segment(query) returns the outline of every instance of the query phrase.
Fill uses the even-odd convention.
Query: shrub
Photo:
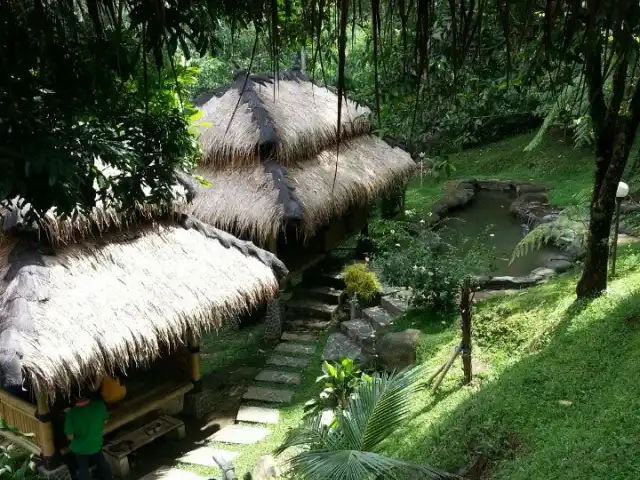
[[[344,279],[346,286],[346,291],[349,297],[355,296],[362,302],[367,303],[373,300],[382,290],[381,286],[375,273],[368,270],[366,265],[360,263],[347,266],[343,272]]]
[[[446,311],[455,306],[459,288],[463,280],[473,274],[478,274],[488,267],[491,256],[486,247],[463,241],[447,243],[436,233],[426,230],[420,235],[393,249],[375,256],[373,263],[375,269],[379,271],[383,280],[391,285],[412,289],[411,302],[413,306],[430,308],[440,311]]]
[[[334,410],[347,408],[349,399],[354,391],[361,382],[371,382],[371,377],[360,370],[354,362],[354,360],[349,358],[345,358],[338,362],[330,362],[325,361],[322,366],[323,375],[317,378],[316,382],[324,384],[324,389],[320,394],[318,399],[314,399],[305,403],[304,411],[310,411],[313,416],[326,408]]]

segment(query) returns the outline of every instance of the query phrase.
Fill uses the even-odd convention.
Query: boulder
[[[509,181],[495,180],[477,180],[477,187],[481,189],[489,190],[502,191],[510,191],[513,187],[513,183]]]
[[[475,194],[475,189],[458,189],[445,199],[444,203],[448,211],[449,210],[457,208],[464,206],[471,201]]]
[[[533,183],[524,183],[516,185],[516,192],[518,196],[520,196],[529,193],[534,193],[545,192],[549,190],[549,189],[546,185]]]
[[[527,193],[521,196],[517,199],[521,202],[526,203],[543,203],[545,204],[549,202],[548,195],[542,191],[537,193]]]
[[[281,474],[280,469],[275,459],[270,455],[266,455],[261,457],[252,472],[252,480],[268,480],[277,479]]]
[[[558,273],[562,273],[568,270],[573,266],[571,262],[567,259],[556,258],[551,260],[547,263],[546,267]]]
[[[400,370],[414,364],[416,360],[416,351],[421,335],[421,331],[414,329],[409,329],[399,332],[394,332],[388,333],[382,337],[376,346],[380,365],[387,370]]]

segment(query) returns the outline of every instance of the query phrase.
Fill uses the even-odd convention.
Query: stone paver
[[[309,289],[305,292],[306,296],[332,305],[336,305],[340,303],[340,299],[343,292],[343,290],[334,288],[329,286],[321,286],[319,287],[313,287]]]
[[[354,320],[342,322],[340,326],[341,330],[346,336],[369,352],[373,351],[375,344],[376,337],[375,332],[371,325],[367,322],[363,320]]]
[[[218,466],[213,457],[215,454],[219,458],[223,458],[229,462],[233,462],[240,454],[236,452],[220,449],[204,446],[206,447],[200,447],[188,452],[182,457],[178,458],[178,462],[183,463],[217,468]]]
[[[315,346],[310,345],[306,345],[291,343],[281,343],[276,346],[275,351],[281,353],[287,353],[301,355],[311,355],[315,353]]]
[[[234,425],[225,427],[209,437],[208,440],[218,442],[236,444],[255,444],[265,438],[272,432],[266,428],[255,426]]]
[[[338,362],[345,358],[353,358],[359,365],[367,364],[371,359],[367,354],[363,352],[361,347],[353,342],[348,337],[341,333],[332,333],[329,337],[323,351],[323,359],[325,360]]]
[[[262,370],[255,378],[255,380],[265,382],[280,383],[292,385],[299,385],[301,381],[301,377],[300,373],[290,372],[286,372],[274,370]]]
[[[363,310],[363,315],[371,324],[376,331],[377,332],[388,330],[392,327],[393,323],[393,317],[385,310],[378,306],[369,308]]]
[[[286,304],[286,307],[288,311],[294,312],[302,316],[330,320],[336,310],[337,306],[324,303],[323,302],[309,299],[301,299],[299,300],[291,301]]]
[[[275,403],[290,403],[295,392],[289,390],[285,390],[262,387],[250,386],[242,398],[246,400],[254,400]]]
[[[140,478],[139,480],[204,480],[204,478],[194,473],[176,468],[172,468],[167,466],[163,466],[152,472]]]
[[[281,340],[285,341],[314,342],[318,339],[317,335],[302,333],[288,332],[284,332],[281,337]]]
[[[307,358],[285,356],[283,355],[273,355],[267,360],[267,364],[274,365],[296,369],[304,369],[309,363],[309,359]]]
[[[241,405],[236,418],[239,421],[254,423],[278,424],[280,411],[276,408],[263,407],[247,405]]]
[[[381,307],[383,308],[393,315],[399,316],[402,315],[408,311],[410,307],[409,304],[408,299],[401,297],[390,296],[388,297],[383,297],[381,300]]]

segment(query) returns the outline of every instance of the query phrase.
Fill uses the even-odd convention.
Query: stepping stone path
[[[205,446],[206,447],[201,447],[186,453],[186,454],[178,459],[178,462],[188,464],[204,466],[215,468],[219,467],[212,457],[215,455],[230,462],[239,456],[238,452],[234,452]]]
[[[315,351],[315,346],[309,345],[300,344],[292,343],[281,343],[277,345],[274,351],[280,353],[285,353],[299,355],[312,355]]]
[[[139,480],[205,480],[204,478],[194,473],[176,468],[172,468],[164,466],[140,478]]]
[[[300,373],[294,372],[287,372],[272,370],[262,370],[255,378],[256,381],[288,384],[299,385],[301,382],[301,377]]]
[[[268,429],[263,427],[236,425],[232,425],[223,428],[209,437],[208,439],[217,442],[235,444],[254,444],[266,438],[272,432]]]
[[[237,424],[226,426],[207,439],[215,443],[245,445],[255,444],[265,439],[272,432],[265,425],[277,425],[280,417],[279,405],[290,403],[295,395],[295,387],[301,383],[303,370],[308,366],[311,358],[315,355],[317,338],[315,334],[288,331],[283,333],[280,344],[275,348],[275,352],[267,361],[267,365],[254,379],[258,384],[250,385],[242,397],[243,401],[236,416]],[[186,454],[179,462],[210,466],[216,466],[212,456],[215,452],[229,460],[233,460],[240,454],[229,450],[210,447],[201,447]],[[183,480],[201,480],[198,478],[186,478]]]

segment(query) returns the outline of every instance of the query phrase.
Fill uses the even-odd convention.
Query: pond
[[[545,266],[552,259],[558,257],[561,253],[559,249],[552,247],[543,247],[515,260],[511,265],[509,264],[513,251],[526,232],[527,227],[510,212],[510,205],[515,199],[507,192],[480,189],[476,189],[475,197],[466,207],[452,212],[442,222],[443,226],[440,232],[444,238],[454,242],[462,239],[484,239],[485,244],[491,248],[495,255],[493,267],[489,273],[494,276],[526,276],[534,269]]]

